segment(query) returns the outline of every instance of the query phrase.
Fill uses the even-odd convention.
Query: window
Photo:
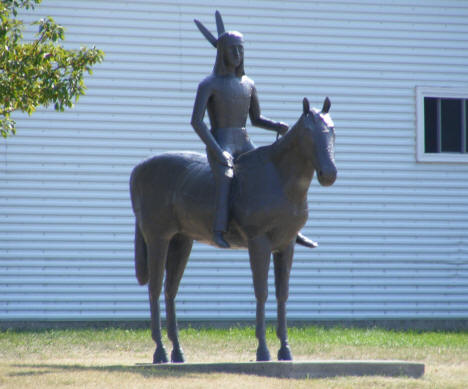
[[[468,136],[467,132],[468,122],[467,116],[468,110],[468,90],[464,90],[447,88],[417,88],[417,160],[423,162],[468,162]]]

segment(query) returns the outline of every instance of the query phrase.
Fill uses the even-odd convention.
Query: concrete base
[[[179,374],[194,373],[223,373],[246,374],[271,377],[288,378],[326,378],[340,376],[382,376],[397,377],[404,376],[418,378],[424,374],[424,364],[411,362],[399,361],[318,361],[306,362],[302,361],[288,362],[258,362],[236,363],[194,363],[172,364],[139,364],[138,366],[145,369],[153,369],[156,371]]]

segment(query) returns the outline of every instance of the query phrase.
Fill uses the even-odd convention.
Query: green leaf
[[[21,111],[32,115],[39,106],[54,105],[55,110],[60,111],[73,107],[73,102],[77,101],[80,95],[84,94],[86,88],[83,77],[84,71],[92,75],[92,66],[103,61],[104,53],[94,47],[90,49],[83,47],[78,50],[65,49],[57,42],[65,40],[65,28],[57,23],[50,17],[43,18],[31,24],[39,26],[39,32],[36,39],[32,42],[22,42],[22,35],[23,23],[15,18],[18,8],[32,9],[42,0],[1,0],[0,5],[0,127],[1,134],[4,138],[16,132],[16,123],[9,118],[10,112]]]

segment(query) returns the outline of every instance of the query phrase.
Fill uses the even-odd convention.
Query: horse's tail
[[[145,285],[148,281],[149,277],[148,273],[147,254],[147,250],[145,241],[139,226],[138,219],[140,212],[140,197],[137,188],[138,165],[133,171],[130,178],[130,190],[132,206],[135,216],[135,226],[134,249],[135,272],[139,285]]]
[[[147,253],[146,244],[137,222],[136,220],[135,227],[134,249],[135,271],[136,277],[140,285],[145,285],[148,281],[148,274]]]

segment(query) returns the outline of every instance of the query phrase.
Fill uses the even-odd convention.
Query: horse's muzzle
[[[334,164],[330,164],[330,165],[326,167],[321,169],[317,172],[319,184],[323,186],[331,186],[335,182],[337,175],[337,170],[335,165]]]

